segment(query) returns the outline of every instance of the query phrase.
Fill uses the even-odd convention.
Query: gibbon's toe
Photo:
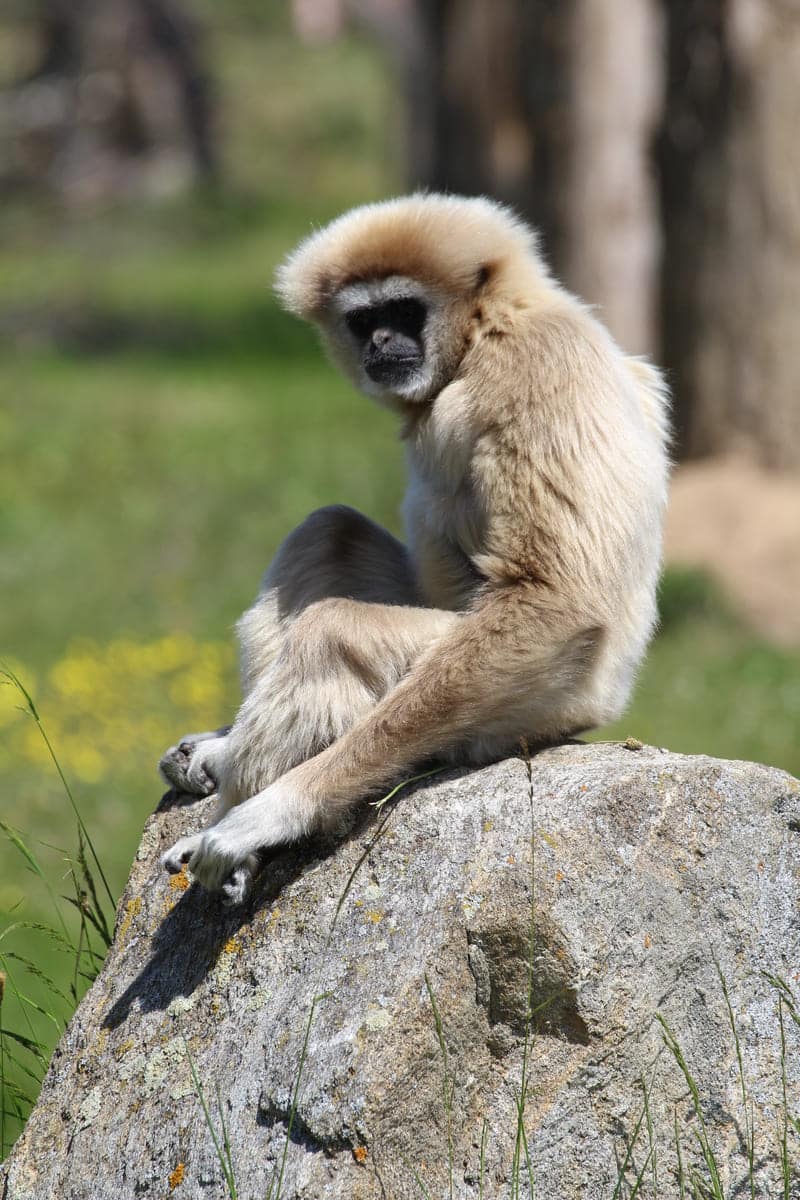
[[[161,862],[169,874],[178,874],[189,861],[196,849],[199,841],[198,835],[179,840],[173,847],[162,855]]]
[[[191,753],[186,749],[187,743],[181,743],[169,748],[159,760],[158,769],[164,781],[181,793],[189,790],[187,772],[191,758]]]
[[[210,772],[208,763],[197,753],[193,754],[186,773],[187,787],[192,793],[201,796],[208,796],[217,790],[217,782]]]
[[[227,907],[232,907],[243,903],[250,893],[253,883],[253,875],[248,865],[244,864],[234,870],[223,883],[220,890],[223,904]]]

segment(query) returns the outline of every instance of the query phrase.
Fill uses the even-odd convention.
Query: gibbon
[[[186,864],[194,877],[233,903],[244,899],[263,850],[336,825],[361,801],[431,759],[478,764],[517,751],[521,737],[536,747],[611,721],[622,713],[653,628],[668,473],[668,409],[665,383],[653,365],[625,355],[590,310],[551,278],[532,231],[508,210],[486,199],[422,194],[357,208],[307,239],[279,270],[276,289],[289,311],[318,325],[334,359],[364,392],[399,414],[410,479],[404,503],[407,546],[357,511],[339,506],[318,509],[287,537],[265,575],[259,597],[239,622],[244,700],[230,730],[186,738],[162,758],[161,771],[174,786],[199,794],[220,793],[212,826],[178,842],[162,859],[172,873]]]

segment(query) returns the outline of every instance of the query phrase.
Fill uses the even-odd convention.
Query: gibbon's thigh
[[[427,608],[330,597],[311,603],[296,616],[284,635],[282,646],[272,665],[254,680],[227,738],[227,759],[221,775],[221,798],[225,809],[258,793],[267,785],[343,736],[404,678],[424,651],[461,619],[456,613]]]
[[[241,647],[242,690],[245,696],[275,660],[294,621],[312,604],[335,598],[359,600],[367,603],[412,606],[421,603],[409,554],[403,544],[381,527],[355,510],[345,506],[329,506],[315,511],[285,538],[265,574],[258,598],[242,617],[237,626]]]

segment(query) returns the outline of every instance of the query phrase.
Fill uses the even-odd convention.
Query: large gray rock
[[[695,1078],[725,1197],[750,1196],[746,1129],[755,1126],[755,1196],[782,1197],[783,1062],[790,1108],[797,1114],[800,1083],[798,1030],[784,1005],[785,1055],[781,1049],[776,977],[796,991],[800,966],[800,784],[777,769],[614,745],[567,745],[525,761],[513,759],[482,770],[435,776],[405,790],[337,845],[310,844],[275,856],[248,911],[230,911],[181,876],[170,880],[158,867],[159,853],[204,817],[208,801],[181,805],[171,795],[149,821],[120,907],[113,949],[56,1052],[37,1107],[0,1176],[3,1200],[225,1197],[228,1189],[193,1077],[189,1053],[219,1141],[223,1142],[219,1096],[240,1200],[274,1199],[285,1150],[281,1197],[443,1198],[460,1197],[511,1197],[523,1068],[527,1078],[523,1123],[538,1196],[610,1200],[643,1106],[641,1079],[649,1088],[653,1146],[643,1120],[626,1171],[631,1185],[646,1164],[640,1197],[654,1195],[653,1164],[662,1200],[679,1196],[674,1129],[676,1120],[685,1170],[705,1178],[689,1087],[665,1041],[657,1013],[668,1023]],[[747,1107],[743,1106],[734,1040],[715,959],[728,988],[743,1056]],[[532,1022],[525,1051],[532,912],[533,922]],[[523,1148],[520,1195],[529,1195]],[[432,1005],[441,1022],[446,1064]],[[800,1197],[796,1174],[788,1194]]]

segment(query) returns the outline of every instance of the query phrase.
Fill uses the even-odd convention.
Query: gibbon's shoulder
[[[360,280],[399,276],[414,279],[431,288],[460,295],[470,293],[489,279],[525,293],[534,282],[549,283],[548,273],[539,256],[535,232],[507,208],[487,198],[420,193],[355,208],[304,240],[277,272],[276,289],[288,310],[310,320],[321,313],[340,289]]]

